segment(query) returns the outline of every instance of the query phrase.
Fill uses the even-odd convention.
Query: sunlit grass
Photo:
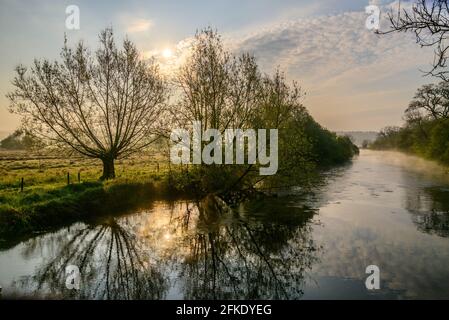
[[[0,193],[15,191],[20,191],[22,177],[24,180],[24,185],[25,191],[36,187],[50,189],[61,187],[67,185],[67,176],[68,172],[70,176],[70,183],[87,182],[97,182],[102,173],[102,166],[100,160],[84,159],[80,158],[76,159],[36,159],[31,156],[27,158],[25,154],[19,153],[0,151]],[[152,158],[148,157],[137,157],[125,160],[120,160],[116,162],[116,174],[117,180],[133,180],[144,181],[150,179],[154,179],[168,172],[169,166],[167,161],[160,156]],[[80,181],[78,181],[78,173],[80,177]],[[20,156],[21,158],[13,159]]]
[[[154,157],[140,156],[116,162],[116,179],[104,181],[99,180],[102,173],[102,166],[100,161],[78,158],[74,159],[54,158],[38,159],[34,156],[18,152],[8,152],[0,151],[0,234],[5,233],[27,232],[44,227],[66,223],[80,218],[84,218],[104,212],[121,211],[148,200],[155,194],[168,193],[167,178],[170,166],[161,154]],[[179,168],[172,167],[172,172],[175,176]],[[24,188],[21,192],[21,178],[24,178]],[[67,181],[67,173],[70,173],[70,182]],[[80,181],[77,180],[80,172]]]

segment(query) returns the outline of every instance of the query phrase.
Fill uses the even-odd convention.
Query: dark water
[[[56,232],[40,235],[0,252],[0,284],[3,288],[3,297],[31,297],[116,299],[228,299],[249,298],[272,299],[384,299],[449,298],[449,173],[444,169],[426,161],[392,152],[363,151],[351,164],[327,173],[324,182],[313,192],[304,193],[298,190],[294,195],[246,204],[235,210],[227,209],[211,197],[199,203],[189,202],[156,202],[148,209],[121,217],[109,217],[90,225],[79,223],[63,228]],[[369,290],[365,288],[366,268],[370,265],[377,265],[380,270],[380,290]],[[80,290],[70,290],[65,287],[67,265],[76,265],[81,272]]]

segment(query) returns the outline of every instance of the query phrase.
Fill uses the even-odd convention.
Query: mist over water
[[[0,284],[3,288],[3,297],[32,297],[116,299],[235,299],[243,298],[259,299],[381,299],[449,298],[449,175],[446,169],[430,162],[399,153],[363,150],[350,164],[326,172],[324,182],[309,192],[296,191],[294,195],[243,204],[232,210],[211,196],[201,201],[155,202],[147,209],[119,217],[107,217],[91,224],[77,223],[54,232],[39,235],[15,245],[5,246],[0,253]],[[67,264],[78,265],[82,276],[79,292],[65,288]],[[365,287],[367,265],[377,265],[380,269],[381,290],[368,291]]]

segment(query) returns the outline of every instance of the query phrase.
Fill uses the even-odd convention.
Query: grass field
[[[102,172],[102,165],[100,161],[90,159],[57,157],[59,155],[48,155],[44,156],[22,151],[0,151],[0,235],[30,232],[51,226],[69,222],[75,219],[84,218],[104,212],[119,211],[130,209],[155,195],[160,195],[168,193],[167,178],[169,170],[175,169],[179,171],[179,168],[170,168],[167,158],[160,154],[143,154],[129,159],[116,161],[116,179],[104,182],[99,180]],[[21,188],[22,177],[24,181],[23,192]],[[174,175],[178,171],[171,171]],[[69,172],[69,184],[67,177]]]
[[[79,158],[66,158],[55,155],[47,155],[43,156],[23,151],[2,151],[0,148],[0,192],[19,191],[22,177],[24,180],[24,186],[26,190],[33,188],[53,188],[67,185],[67,174],[70,173],[70,183],[78,183],[78,172],[82,182],[91,182],[98,181],[102,171],[102,166],[101,161],[93,159]],[[169,170],[168,160],[160,154],[154,156],[142,155],[124,160],[118,160],[116,163],[116,175],[118,179],[143,180],[164,174]]]

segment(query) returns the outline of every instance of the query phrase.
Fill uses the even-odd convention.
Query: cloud
[[[136,33],[146,31],[150,29],[153,25],[153,23],[151,20],[147,19],[135,19],[133,20],[128,22],[127,25],[126,31],[129,33]]]
[[[423,78],[420,69],[428,70],[432,59],[432,50],[428,48],[419,48],[412,34],[396,33],[385,35],[378,35],[365,28],[365,22],[368,16],[363,10],[289,21],[243,36],[239,39],[230,42],[236,52],[249,52],[255,54],[264,72],[272,72],[278,65],[290,79],[298,80],[309,94],[306,102],[313,115],[327,126],[336,130],[346,130],[354,128],[375,130],[392,122],[400,122],[402,113],[416,88],[424,82],[433,82],[432,78]],[[387,11],[396,7],[394,3],[381,7],[381,30],[388,29],[388,22],[385,16]],[[379,115],[371,122],[367,119],[360,119],[365,111],[369,112],[379,109]],[[395,109],[389,111],[386,107]],[[396,116],[392,120],[392,113]]]
[[[423,51],[414,44],[413,37],[402,34],[395,34],[380,36],[373,33],[365,28],[365,22],[367,15],[363,12],[348,12],[346,13],[309,19],[304,19],[280,25],[276,28],[252,35],[234,44],[238,50],[252,52],[258,57],[263,67],[269,69],[274,68],[278,64],[286,69],[291,73],[304,77],[321,81],[336,77],[348,71],[381,63],[385,65],[385,61],[394,62],[393,69],[397,70],[407,67],[420,65],[431,57],[423,56]],[[387,72],[393,72],[390,68]]]
[[[433,78],[423,77],[421,70],[429,70],[433,55],[432,48],[421,48],[417,45],[413,34],[396,33],[385,35],[378,35],[366,28],[365,23],[368,15],[362,7],[359,11],[351,11],[334,14],[309,16],[298,14],[300,18],[290,19],[283,18],[277,22],[265,24],[239,32],[231,31],[223,36],[227,45],[236,52],[249,52],[255,55],[263,72],[271,73],[279,66],[291,80],[297,80],[307,93],[305,103],[312,115],[322,124],[330,129],[338,131],[349,130],[378,130],[387,125],[399,125],[402,121],[403,112],[417,88],[424,83],[433,82]],[[174,54],[170,59],[164,59],[160,54],[163,47],[146,52],[145,57],[153,56],[161,63],[161,69],[170,74],[185,60],[192,39],[188,38],[171,48]],[[381,6],[381,30],[388,29],[387,12],[397,12],[399,2],[395,1]],[[409,8],[408,3],[401,3],[401,9]]]

